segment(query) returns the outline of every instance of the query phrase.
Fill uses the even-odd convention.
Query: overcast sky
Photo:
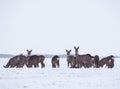
[[[26,54],[26,49],[33,49],[33,54],[66,54],[65,49],[72,49],[72,53],[74,54],[74,46],[78,46],[80,47],[79,54],[84,54],[89,53],[93,55],[97,54],[100,55],[106,55],[115,54],[120,55],[120,0],[0,0],[0,53],[18,54],[22,53]]]

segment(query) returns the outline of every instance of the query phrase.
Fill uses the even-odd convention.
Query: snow
[[[115,59],[115,66],[113,69],[103,68],[95,69],[97,68],[91,68],[87,69],[83,68],[77,69],[73,69],[67,68],[67,65],[66,58],[61,58],[60,61],[60,68],[54,68],[54,70],[51,66],[51,60],[50,58],[46,58],[45,65],[46,63],[46,67],[42,69],[40,68],[25,68],[27,67],[21,68],[3,68],[3,65],[6,65],[7,61],[8,63],[9,58],[0,58],[0,89],[120,89],[120,59],[118,58]]]

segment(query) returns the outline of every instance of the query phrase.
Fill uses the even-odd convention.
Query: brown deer
[[[79,45],[78,47],[74,47],[75,51],[76,63],[76,67],[81,68],[83,66],[85,68],[93,67],[92,66],[92,56],[89,54],[79,55],[78,53]]]
[[[113,60],[114,56],[110,55],[110,56],[105,57],[100,60],[99,63],[100,68],[101,67],[105,66],[109,68],[113,68],[114,66],[114,58]]]
[[[68,67],[73,68],[75,64],[75,57],[72,55],[70,55],[71,50],[67,50],[66,48],[67,56],[67,63]]]
[[[52,68],[54,68],[58,67],[59,69],[60,65],[59,63],[60,57],[56,55],[57,56],[53,56],[51,61],[52,65]]]
[[[39,63],[41,63],[41,68],[44,68],[45,66],[44,62],[45,58],[45,56],[41,55],[34,55],[30,56],[27,62],[28,62],[27,65],[28,68],[30,68],[34,66],[35,68],[38,67],[39,67]]]
[[[97,55],[95,55],[93,59],[94,59],[95,68],[99,68],[99,56]]]
[[[32,50],[28,50],[27,48],[26,52],[27,50],[27,60],[26,58],[27,63],[26,64],[28,68],[30,68],[34,66],[34,68],[39,67],[39,63],[41,63],[41,68],[44,68],[45,66],[44,59],[45,61],[45,56],[41,55],[31,55]]]
[[[10,59],[6,65],[6,66],[3,67],[6,68],[14,68],[14,67],[18,68],[22,68],[25,64],[26,60],[26,56],[25,56],[22,54],[15,56],[11,58]]]
[[[28,50],[27,48],[26,52],[27,50],[26,62],[25,63],[27,67],[28,65],[28,59],[30,58],[32,50]]]
[[[31,56],[31,54],[32,50],[28,50],[27,48],[26,52],[27,50],[27,56]]]

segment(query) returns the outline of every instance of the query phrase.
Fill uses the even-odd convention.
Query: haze
[[[0,53],[18,54],[22,53],[26,54],[26,49],[32,49],[34,54],[66,54],[65,49],[72,49],[72,53],[74,54],[74,46],[78,46],[80,47],[79,54],[84,54],[89,53],[93,55],[97,54],[100,55],[109,55],[113,54],[120,55],[120,1],[118,0],[0,0]]]

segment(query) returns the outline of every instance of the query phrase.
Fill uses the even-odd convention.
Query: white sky
[[[84,54],[89,53],[94,55],[96,54],[100,55],[104,55],[115,54],[120,55],[120,0],[0,0],[0,53],[8,53],[13,54],[26,53],[26,49],[33,49],[33,53],[36,54],[66,54],[65,49],[72,49],[72,53],[74,54],[74,46],[80,46],[79,54]]]

